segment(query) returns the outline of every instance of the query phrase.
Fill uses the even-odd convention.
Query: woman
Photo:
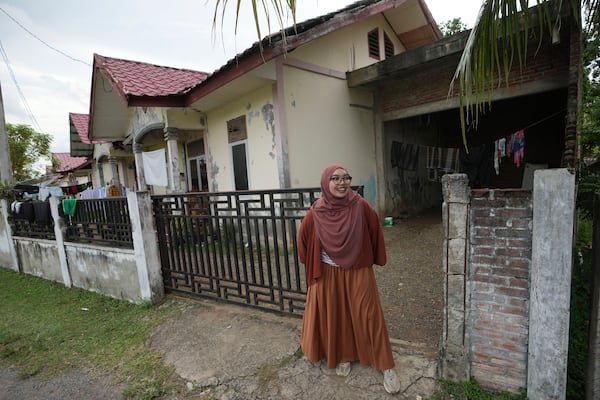
[[[383,372],[385,390],[390,393],[397,393],[401,387],[394,369],[393,356],[373,269],[373,264],[383,265],[387,262],[383,234],[378,216],[370,204],[351,189],[351,177],[345,167],[334,164],[325,168],[321,177],[322,197],[315,202],[301,223],[298,239],[300,261],[306,265],[307,280],[309,285],[301,335],[301,344],[303,352],[309,361],[316,362],[326,359],[328,368],[336,368],[337,375],[346,376],[350,373],[352,361],[358,361],[364,365],[371,366]]]

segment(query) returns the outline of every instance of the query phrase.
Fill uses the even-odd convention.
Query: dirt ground
[[[432,210],[419,216],[394,219],[392,227],[384,227],[388,262],[384,267],[374,267],[391,339],[395,346],[395,359],[403,389],[402,395],[387,395],[381,386],[378,371],[358,365],[348,379],[339,379],[335,374],[300,359],[288,365],[281,362],[278,368],[284,382],[281,387],[291,393],[282,397],[281,388],[275,387],[275,395],[265,397],[264,381],[259,374],[235,374],[214,387],[215,393],[210,392],[207,398],[251,399],[258,398],[311,398],[402,399],[427,398],[433,387],[436,368],[435,359],[442,330],[443,285],[441,211]],[[236,366],[246,368],[258,359],[250,349],[257,348],[256,352],[270,362],[283,354],[292,353],[298,348],[299,320],[294,318],[292,323],[276,323],[283,317],[248,316],[246,311],[233,318],[226,318],[223,312],[209,314],[216,318],[225,318],[221,323],[210,323],[205,327],[207,307],[198,307],[195,313],[183,313],[188,319],[182,318],[167,323],[161,327],[167,338],[161,347],[158,333],[154,336],[153,345],[166,352],[169,363],[181,363],[191,356],[190,367],[180,366],[176,369],[182,378],[189,379],[195,377],[195,373],[205,374],[215,368],[217,361],[225,363],[224,374],[232,375],[231,357],[223,357],[220,345],[209,345],[218,354],[211,358],[204,354],[195,354],[190,350],[207,351],[205,342],[216,338],[232,340],[225,343],[231,353],[234,349],[230,343],[236,343],[240,353],[232,359]],[[47,400],[79,399],[110,400],[122,398],[123,385],[119,385],[111,376],[79,370],[48,380],[33,378],[20,380],[16,371],[0,368],[0,400],[18,399]],[[265,332],[283,328],[283,333],[273,332],[275,339],[265,339],[271,345],[264,347]],[[272,344],[283,338],[286,348],[282,350]],[[201,360],[208,362],[210,366],[197,371]],[[249,332],[248,324],[257,325],[254,337]],[[278,375],[273,375],[274,384],[280,385]],[[418,347],[418,352],[427,355],[424,359],[413,351]],[[163,400],[170,400],[184,398],[165,396]],[[250,358],[244,361],[239,358],[245,355]],[[237,323],[239,332],[234,332]]]
[[[403,218],[395,218],[392,226],[383,228],[385,237],[388,262],[384,267],[374,266],[390,337],[402,341],[414,342],[425,345],[436,353],[442,333],[443,314],[443,280],[442,257],[443,229],[440,209],[432,209],[420,215]]]

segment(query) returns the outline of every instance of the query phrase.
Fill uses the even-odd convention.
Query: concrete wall
[[[15,237],[14,242],[18,256],[21,272],[57,282],[65,284],[61,270],[58,250],[55,241]]]
[[[566,378],[573,229],[575,199],[574,176],[566,168],[535,171],[533,192],[522,190],[470,190],[465,174],[446,175],[442,179],[444,200],[443,213],[445,230],[444,253],[444,266],[446,275],[444,325],[440,363],[442,377],[464,381],[473,375],[485,388],[501,391],[517,392],[521,388],[527,388],[528,399],[564,399],[566,392]]]
[[[566,169],[559,170],[539,170],[535,172],[534,184],[533,227],[530,307],[528,377],[528,399],[533,400],[565,399],[567,379],[567,360],[569,336],[571,276],[575,205],[575,176]]]
[[[67,244],[66,249],[67,258],[69,262],[69,270],[73,286],[86,290],[96,292],[110,297],[129,300],[137,303],[141,302],[140,289],[137,274],[135,258],[133,250],[74,244]]]
[[[8,221],[8,215],[9,205],[6,199],[0,199],[0,266],[14,271],[18,271],[18,262],[16,256],[16,252],[13,243],[12,235]]]
[[[55,197],[50,197],[50,204],[55,226],[56,240],[51,240],[17,237],[12,237],[12,245],[7,248],[0,247],[0,260],[6,260],[7,264],[1,263],[2,267],[61,283],[67,287],[71,286],[136,303],[160,300],[164,294],[150,199],[148,192],[131,192],[127,195],[134,249],[121,249],[109,246],[65,242],[64,223],[59,217],[58,208],[61,202]],[[17,268],[9,268],[12,257],[11,250],[15,253],[18,260]],[[0,221],[7,219],[7,208],[1,207]],[[0,239],[11,232],[7,223],[4,231],[0,231]]]

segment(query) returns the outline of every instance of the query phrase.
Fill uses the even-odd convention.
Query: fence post
[[[444,378],[460,381],[468,379],[470,374],[466,325],[468,315],[469,292],[466,287],[468,270],[468,229],[470,198],[467,174],[447,174],[442,177],[442,189],[443,193],[442,216],[444,226],[443,263],[445,278],[444,326],[442,342],[441,371]]]
[[[0,212],[1,216],[0,223],[0,266],[7,268],[16,272],[19,272],[19,266],[18,259],[13,239],[11,227],[8,221],[8,201],[4,198],[0,200]]]
[[[64,236],[65,231],[64,220],[60,217],[58,208],[61,204],[61,200],[54,196],[50,196],[49,199],[51,214],[54,221],[54,230],[57,249],[64,284],[67,288],[72,286],[72,282],[66,254]]]
[[[164,296],[164,288],[162,279],[161,266],[159,257],[156,233],[153,221],[152,204],[149,192],[128,192],[127,197],[128,207],[131,220],[134,251],[142,301],[151,300],[154,304]]]
[[[569,335],[570,300],[572,257],[575,210],[575,176],[566,169],[536,170],[534,176],[533,207],[533,225],[531,279],[527,391],[528,398],[532,400],[565,399],[567,378],[567,359]]]

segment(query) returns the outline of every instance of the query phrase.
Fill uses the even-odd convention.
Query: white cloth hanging
[[[152,151],[142,153],[143,166],[145,182],[149,185],[168,186],[167,168],[165,150],[163,149]]]

